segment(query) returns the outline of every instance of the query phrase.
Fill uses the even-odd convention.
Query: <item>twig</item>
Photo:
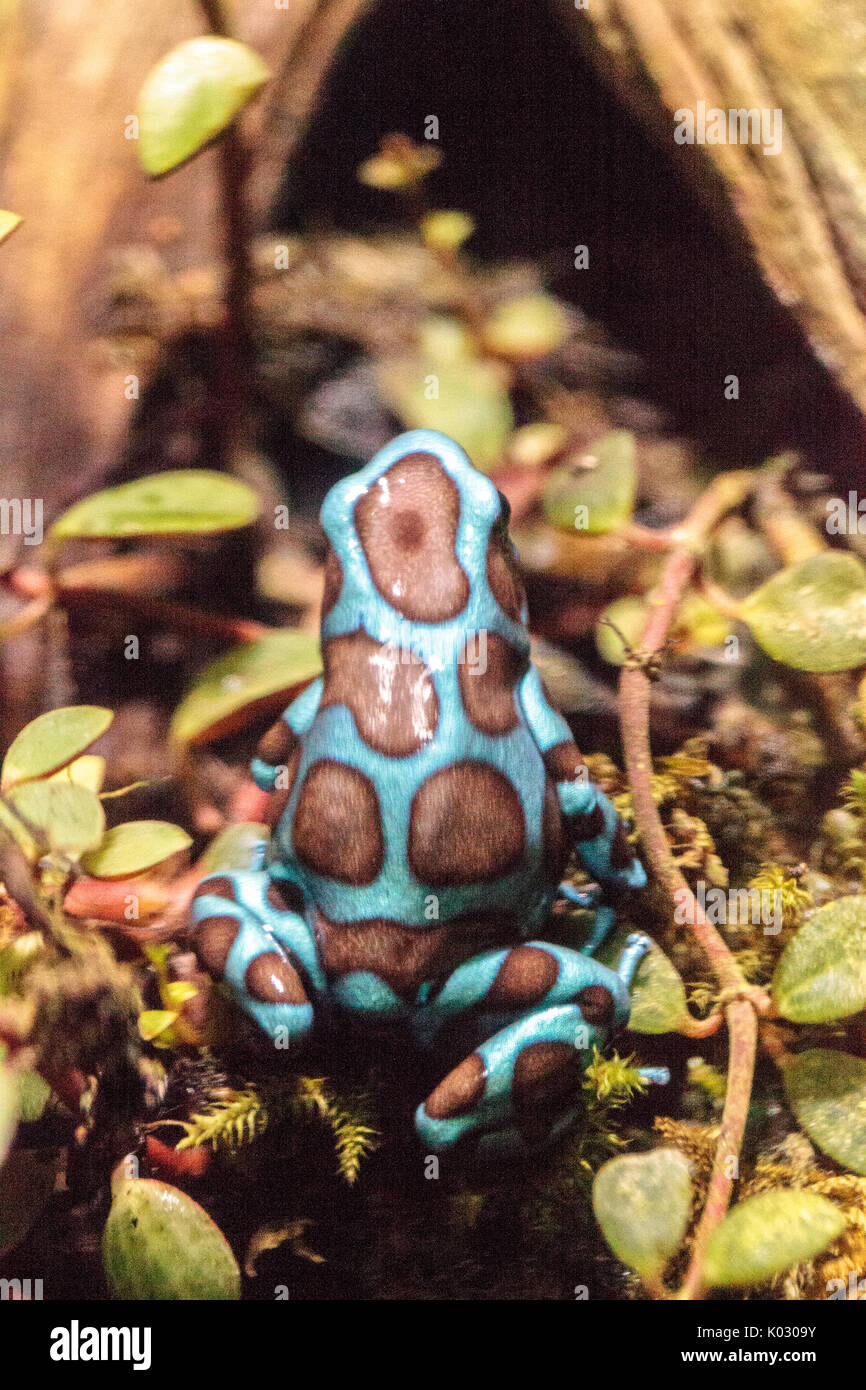
[[[226,465],[234,462],[247,437],[253,351],[250,300],[252,273],[249,250],[250,230],[247,206],[247,185],[250,163],[248,146],[237,119],[223,133],[218,143],[220,195],[226,275],[224,294],[224,315],[217,367],[222,456]],[[223,0],[199,0],[199,7],[211,32],[224,37],[234,37]]]
[[[812,524],[798,511],[791,497],[785,490],[778,476],[769,472],[761,481],[757,489],[754,512],[756,522],[766,538],[782,559],[785,565],[792,565],[828,549],[828,542]]]
[[[170,628],[216,637],[234,643],[253,642],[276,629],[254,620],[216,613],[179,602],[132,591],[123,586],[124,575],[121,569],[115,576],[107,561],[104,568],[105,583],[83,584],[77,567],[60,573],[54,581],[45,572],[32,569],[11,571],[0,580],[6,589],[31,600],[24,609],[6,624],[0,626],[0,640],[25,630],[38,621],[55,605],[66,610],[105,608],[128,614],[145,622],[160,623]],[[112,577],[116,578],[118,587],[111,583]]]
[[[0,624],[0,642],[21,635],[40,622],[51,609],[53,605],[53,595],[47,594],[32,600],[12,618]]]
[[[253,154],[249,201],[258,228],[267,226],[281,185],[306,129],[320,92],[331,69],[340,46],[352,26],[360,22],[373,0],[315,0],[307,8],[307,12],[289,35],[283,58],[277,65],[273,81],[250,116],[248,127]],[[293,23],[297,8],[293,7],[291,14],[286,13],[286,21]]]
[[[742,604],[702,571],[698,579],[698,589],[707,600],[724,614],[736,621],[741,621]]]
[[[75,587],[66,588],[60,584],[57,591],[57,601],[63,607],[71,610],[103,607],[129,614],[145,622],[163,624],[169,628],[216,637],[234,643],[253,642],[276,630],[258,621],[216,613],[175,601],[137,595],[110,589]]]
[[[708,1241],[728,1208],[733,1180],[731,1159],[739,1155],[749,1106],[757,1040],[757,1012],[766,1013],[770,1003],[764,991],[747,982],[725,942],[706,917],[674,860],[651,790],[652,762],[649,735],[650,678],[647,672],[654,655],[663,648],[680,601],[696,570],[698,558],[710,532],[726,512],[740,504],[755,486],[757,475],[745,471],[720,475],[697,502],[680,529],[678,540],[668,559],[653,599],[639,652],[623,668],[620,686],[620,715],[625,758],[637,827],[653,870],[676,904],[685,904],[691,930],[707,956],[721,987],[730,1040],[727,1094],[706,1202],[696,1233],[690,1264],[679,1296],[690,1300],[702,1296],[703,1270]]]
[[[634,545],[639,549],[654,552],[669,552],[678,538],[679,528],[670,528],[656,529],[647,527],[635,522],[631,521],[624,525],[615,533],[617,537]]]
[[[676,1031],[682,1035],[692,1038],[706,1038],[714,1035],[721,1025],[722,1017],[721,1013],[711,1013],[707,1018],[697,1019],[691,1016],[682,1022]]]
[[[751,1002],[741,1000],[727,1006],[726,1013],[730,1042],[726,1099],[705,1204],[696,1232],[690,1262],[679,1295],[683,1300],[699,1299],[703,1293],[704,1265],[710,1238],[724,1217],[728,1207],[750,1103],[757,1042],[757,1015]]]
[[[223,432],[222,444],[225,462],[233,463],[247,439],[253,348],[250,306],[252,275],[249,253],[250,232],[245,202],[245,192],[249,163],[248,151],[242,132],[234,125],[226,130],[219,145],[219,152],[227,275],[224,298],[225,315],[218,374]]]

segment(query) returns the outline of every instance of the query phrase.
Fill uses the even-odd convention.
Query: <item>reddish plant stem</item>
[[[246,205],[246,187],[249,159],[245,140],[236,123],[223,133],[219,148],[226,266],[225,315],[219,364],[220,404],[223,437],[222,444],[225,462],[232,464],[247,441],[253,348],[250,305],[252,275],[249,254],[250,237]]]
[[[712,1013],[707,1018],[701,1019],[690,1018],[682,1023],[677,1031],[684,1036],[692,1038],[704,1038],[712,1036],[718,1031],[721,1025],[721,1015],[717,1013]]]
[[[742,621],[742,604],[708,576],[702,573],[698,581],[698,588],[705,598],[725,615],[736,621]]]
[[[619,529],[615,535],[642,550],[654,552],[666,552],[671,550],[677,539],[679,528],[652,529],[634,522],[629,522]]]
[[[649,736],[650,680],[646,664],[664,645],[683,594],[694,576],[701,551],[710,532],[725,513],[745,499],[757,480],[755,474],[739,472],[720,475],[699,500],[678,531],[677,541],[668,558],[659,584],[650,601],[650,610],[639,653],[623,668],[620,686],[620,716],[625,759],[637,827],[653,871],[678,906],[684,906],[691,931],[708,958],[724,994],[732,997],[725,1007],[730,1043],[726,1101],[705,1206],[698,1224],[691,1259],[679,1297],[691,1300],[702,1296],[703,1270],[708,1242],[728,1208],[737,1158],[742,1144],[751,1093],[757,1038],[757,1012],[765,1013],[770,1004],[763,990],[749,985],[722,937],[708,920],[673,858],[652,793],[652,759]]]
[[[108,607],[144,621],[163,623],[167,627],[215,637],[234,642],[252,642],[277,629],[256,621],[213,612],[151,594],[145,589],[139,593],[126,586],[126,580],[138,577],[142,586],[146,585],[155,558],[170,573],[169,563],[164,557],[140,557],[140,564],[134,570],[122,563],[132,557],[113,557],[122,561],[116,568],[109,559],[100,566],[105,582],[82,583],[82,571],[89,567],[79,566],[60,572],[55,579],[43,570],[23,566],[0,577],[0,583],[11,592],[31,601],[9,623],[0,627],[0,639],[26,630],[39,621],[56,605],[68,610]]]
[[[128,614],[145,622],[159,623],[173,629],[206,635],[237,643],[253,642],[277,629],[257,621],[211,612],[176,601],[137,595],[111,590],[77,587],[66,588],[59,586],[57,593],[57,602],[66,609],[105,607]]]
[[[757,1015],[751,1002],[741,1000],[727,1005],[726,1016],[730,1040],[727,1089],[721,1129],[717,1144],[705,1203],[695,1236],[689,1265],[678,1297],[692,1301],[702,1297],[704,1289],[704,1265],[710,1239],[727,1212],[743,1139],[750,1101],[757,1043]]]

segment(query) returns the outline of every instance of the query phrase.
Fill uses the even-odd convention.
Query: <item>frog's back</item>
[[[428,432],[415,432],[331,491],[323,509],[322,521],[330,542],[322,623],[323,688],[316,716],[303,736],[287,805],[278,830],[279,854],[299,865],[308,895],[324,919],[332,923],[388,922],[417,932],[490,911],[526,931],[544,921],[559,873],[559,811],[554,788],[524,716],[518,689],[530,665],[524,597],[507,532],[506,507],[490,480],[473,469],[457,446]]]

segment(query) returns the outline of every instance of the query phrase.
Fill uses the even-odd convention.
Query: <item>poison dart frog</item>
[[[257,785],[275,793],[274,833],[257,867],[204,878],[193,900],[195,945],[203,966],[228,982],[237,1001],[275,1042],[301,1044],[319,1015],[402,1022],[437,1063],[437,1047],[459,1021],[467,1043],[452,1066],[443,1047],[441,1078],[417,1108],[414,1121],[423,1146],[436,1154],[470,1142],[480,1154],[513,1153],[551,1141],[576,1119],[584,1067],[630,1017],[629,985],[650,941],[640,933],[630,935],[615,971],[591,958],[612,924],[616,899],[646,882],[614,806],[591,781],[565,720],[551,707],[530,656],[526,600],[508,530],[508,502],[449,437],[419,429],[394,438],[371,462],[330,489],[320,517],[328,541],[321,626],[323,675],[303,691],[261,741],[252,769]],[[591,937],[581,951],[541,939],[567,861],[574,847],[607,902],[597,908]]]

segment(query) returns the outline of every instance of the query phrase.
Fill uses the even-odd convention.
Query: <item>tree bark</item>
[[[552,0],[569,32],[585,47],[604,76],[655,135],[666,156],[675,161],[722,225],[729,224],[732,237],[744,239],[777,299],[798,319],[816,357],[828,368],[862,414],[866,415],[866,128],[861,117],[866,85],[866,32],[860,0],[593,0],[585,10],[568,0]],[[675,143],[676,111],[697,110],[698,102],[720,110],[781,112],[781,149],[766,155],[760,143]]]

